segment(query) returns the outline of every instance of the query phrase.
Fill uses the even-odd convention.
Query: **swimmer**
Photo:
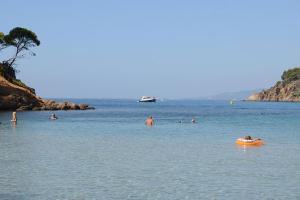
[[[148,126],[153,126],[154,125],[154,121],[152,116],[150,116],[146,119],[145,124]]]
[[[192,118],[191,122],[193,123],[197,123],[196,122],[195,118]]]
[[[244,139],[247,140],[252,140],[252,137],[250,136],[245,136]]]
[[[12,116],[11,122],[17,122],[17,116],[15,111],[14,113],[13,111]]]
[[[52,113],[50,117],[51,120],[55,120],[59,118],[53,113]]]

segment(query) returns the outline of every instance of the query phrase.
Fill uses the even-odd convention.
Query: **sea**
[[[78,103],[89,103],[96,110],[78,111],[54,111],[58,118],[57,120],[49,120],[52,111],[35,111],[17,112],[18,121],[15,126],[10,122],[11,112],[0,112],[0,200],[34,200],[53,199],[58,200],[70,199],[79,200],[83,199],[108,200],[187,200],[210,199],[300,199],[300,103],[245,102],[237,101],[232,105],[227,101],[199,100],[166,100],[153,103],[139,103],[134,99],[71,99]],[[236,139],[248,135],[263,139],[266,144],[260,147],[244,147],[235,145]],[[147,127],[144,123],[146,118],[151,115],[154,119],[154,127]],[[196,123],[191,123],[192,118],[196,118]]]

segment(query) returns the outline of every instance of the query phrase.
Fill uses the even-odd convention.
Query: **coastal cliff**
[[[0,64],[0,110],[79,110],[94,109],[86,104],[76,104],[71,102],[67,102],[59,103],[52,100],[47,100],[37,96],[34,89],[27,86],[19,80],[14,78],[16,77],[13,71],[11,74],[6,71],[4,74],[3,72],[5,68],[7,70],[3,64]]]
[[[293,68],[295,69],[290,69],[284,72],[281,77],[282,80],[277,82],[275,85],[270,88],[266,90],[264,90],[258,93],[253,94],[247,98],[247,100],[252,101],[273,101],[278,102],[282,101],[289,102],[300,102],[300,68]]]
[[[35,33],[28,29],[20,27],[15,27],[6,34],[0,31],[0,49],[1,53],[5,50],[10,49],[10,52],[14,52],[9,56],[5,57],[5,59],[0,62],[0,111],[3,110],[79,110],[94,109],[86,104],[76,104],[69,102],[58,103],[52,100],[43,99],[37,96],[34,89],[27,86],[20,80],[16,78],[16,61],[23,58],[27,55],[36,55],[31,49],[40,45],[40,41]]]

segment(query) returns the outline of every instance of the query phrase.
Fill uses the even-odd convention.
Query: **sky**
[[[81,98],[138,98],[144,95],[175,99],[186,98],[200,98],[220,93],[249,90],[271,87],[280,77],[284,70],[300,65],[300,0],[253,0],[249,1],[231,0],[187,0],[183,1],[169,0],[137,0],[77,1],[57,0],[47,1],[29,0],[25,3],[17,0],[11,0],[0,3],[2,8],[0,14],[0,32],[8,33],[13,27],[25,27],[36,33],[42,45],[33,49],[37,56],[27,57],[17,62],[18,77],[28,85],[36,89],[37,94],[42,97]]]

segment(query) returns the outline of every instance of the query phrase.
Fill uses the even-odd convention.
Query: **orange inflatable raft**
[[[264,144],[263,140],[259,139],[260,138],[248,139],[243,138],[239,138],[236,140],[236,144],[244,146],[260,146]]]

